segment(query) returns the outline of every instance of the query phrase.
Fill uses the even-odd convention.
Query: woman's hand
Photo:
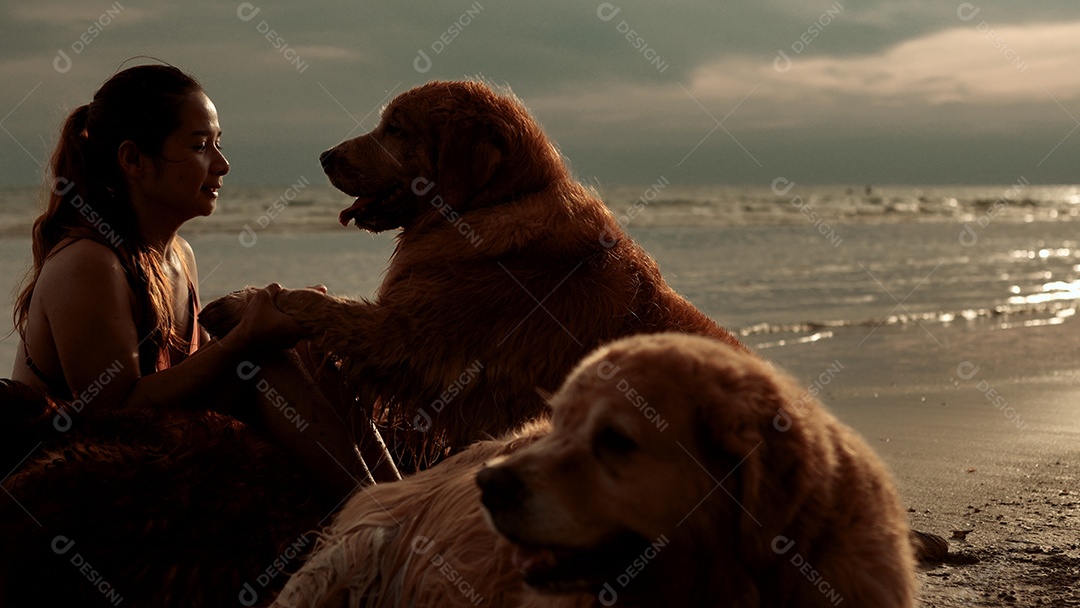
[[[280,350],[294,347],[296,343],[307,336],[302,328],[290,317],[275,306],[274,299],[277,295],[285,290],[277,283],[273,283],[258,291],[250,298],[239,323],[230,334],[235,333],[242,348],[246,350]]]

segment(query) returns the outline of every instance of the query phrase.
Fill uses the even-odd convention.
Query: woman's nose
[[[230,171],[230,164],[224,155],[220,150],[217,150],[217,156],[219,157],[212,168],[214,174],[224,176]]]

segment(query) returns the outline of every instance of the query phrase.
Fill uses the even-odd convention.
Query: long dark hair
[[[118,149],[123,142],[132,140],[141,153],[159,161],[164,141],[181,123],[180,110],[187,96],[204,89],[195,78],[174,67],[166,65],[140,65],[118,72],[100,87],[90,103],[76,108],[66,119],[50,163],[50,173],[47,177],[47,208],[35,221],[32,229],[33,267],[15,305],[14,314],[15,326],[23,338],[32,296],[44,262],[57,251],[57,244],[68,238],[88,238],[104,244],[115,251],[131,284],[138,305],[136,324],[141,342],[140,365],[145,373],[153,370],[161,349],[182,344],[182,338],[175,335],[169,284],[165,274],[163,254],[150,246],[140,232],[126,183],[118,162]]]

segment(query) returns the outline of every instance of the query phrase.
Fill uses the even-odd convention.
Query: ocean
[[[1080,299],[1080,186],[1033,186],[1023,179],[1012,184],[977,186],[804,186],[780,180],[763,186],[681,186],[662,179],[654,184],[597,188],[629,233],[656,259],[670,284],[716,321],[738,333],[748,344],[798,375],[812,378],[839,362],[850,381],[873,383],[873,364],[884,364],[871,348],[885,348],[892,358],[928,372],[932,359],[945,377],[953,360],[967,360],[952,347],[962,341],[975,354],[993,344],[1007,344],[1022,337],[1024,329],[1071,323]],[[203,302],[245,285],[278,282],[289,288],[324,283],[332,293],[353,297],[372,297],[393,248],[393,234],[374,235],[336,224],[337,213],[351,201],[333,188],[303,179],[277,187],[224,187],[214,215],[189,222],[183,232],[197,253]],[[29,266],[29,226],[37,211],[38,189],[0,189],[0,261],[13,291]],[[0,343],[0,361],[13,362],[17,337],[9,335]],[[1076,357],[1049,365],[1075,366]]]

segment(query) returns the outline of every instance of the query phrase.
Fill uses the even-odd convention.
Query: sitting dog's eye
[[[616,455],[625,455],[637,450],[638,446],[635,441],[613,427],[606,427],[594,437],[594,450]]]
[[[400,124],[395,121],[391,121],[386,124],[383,129],[385,134],[400,134],[402,130]]]

